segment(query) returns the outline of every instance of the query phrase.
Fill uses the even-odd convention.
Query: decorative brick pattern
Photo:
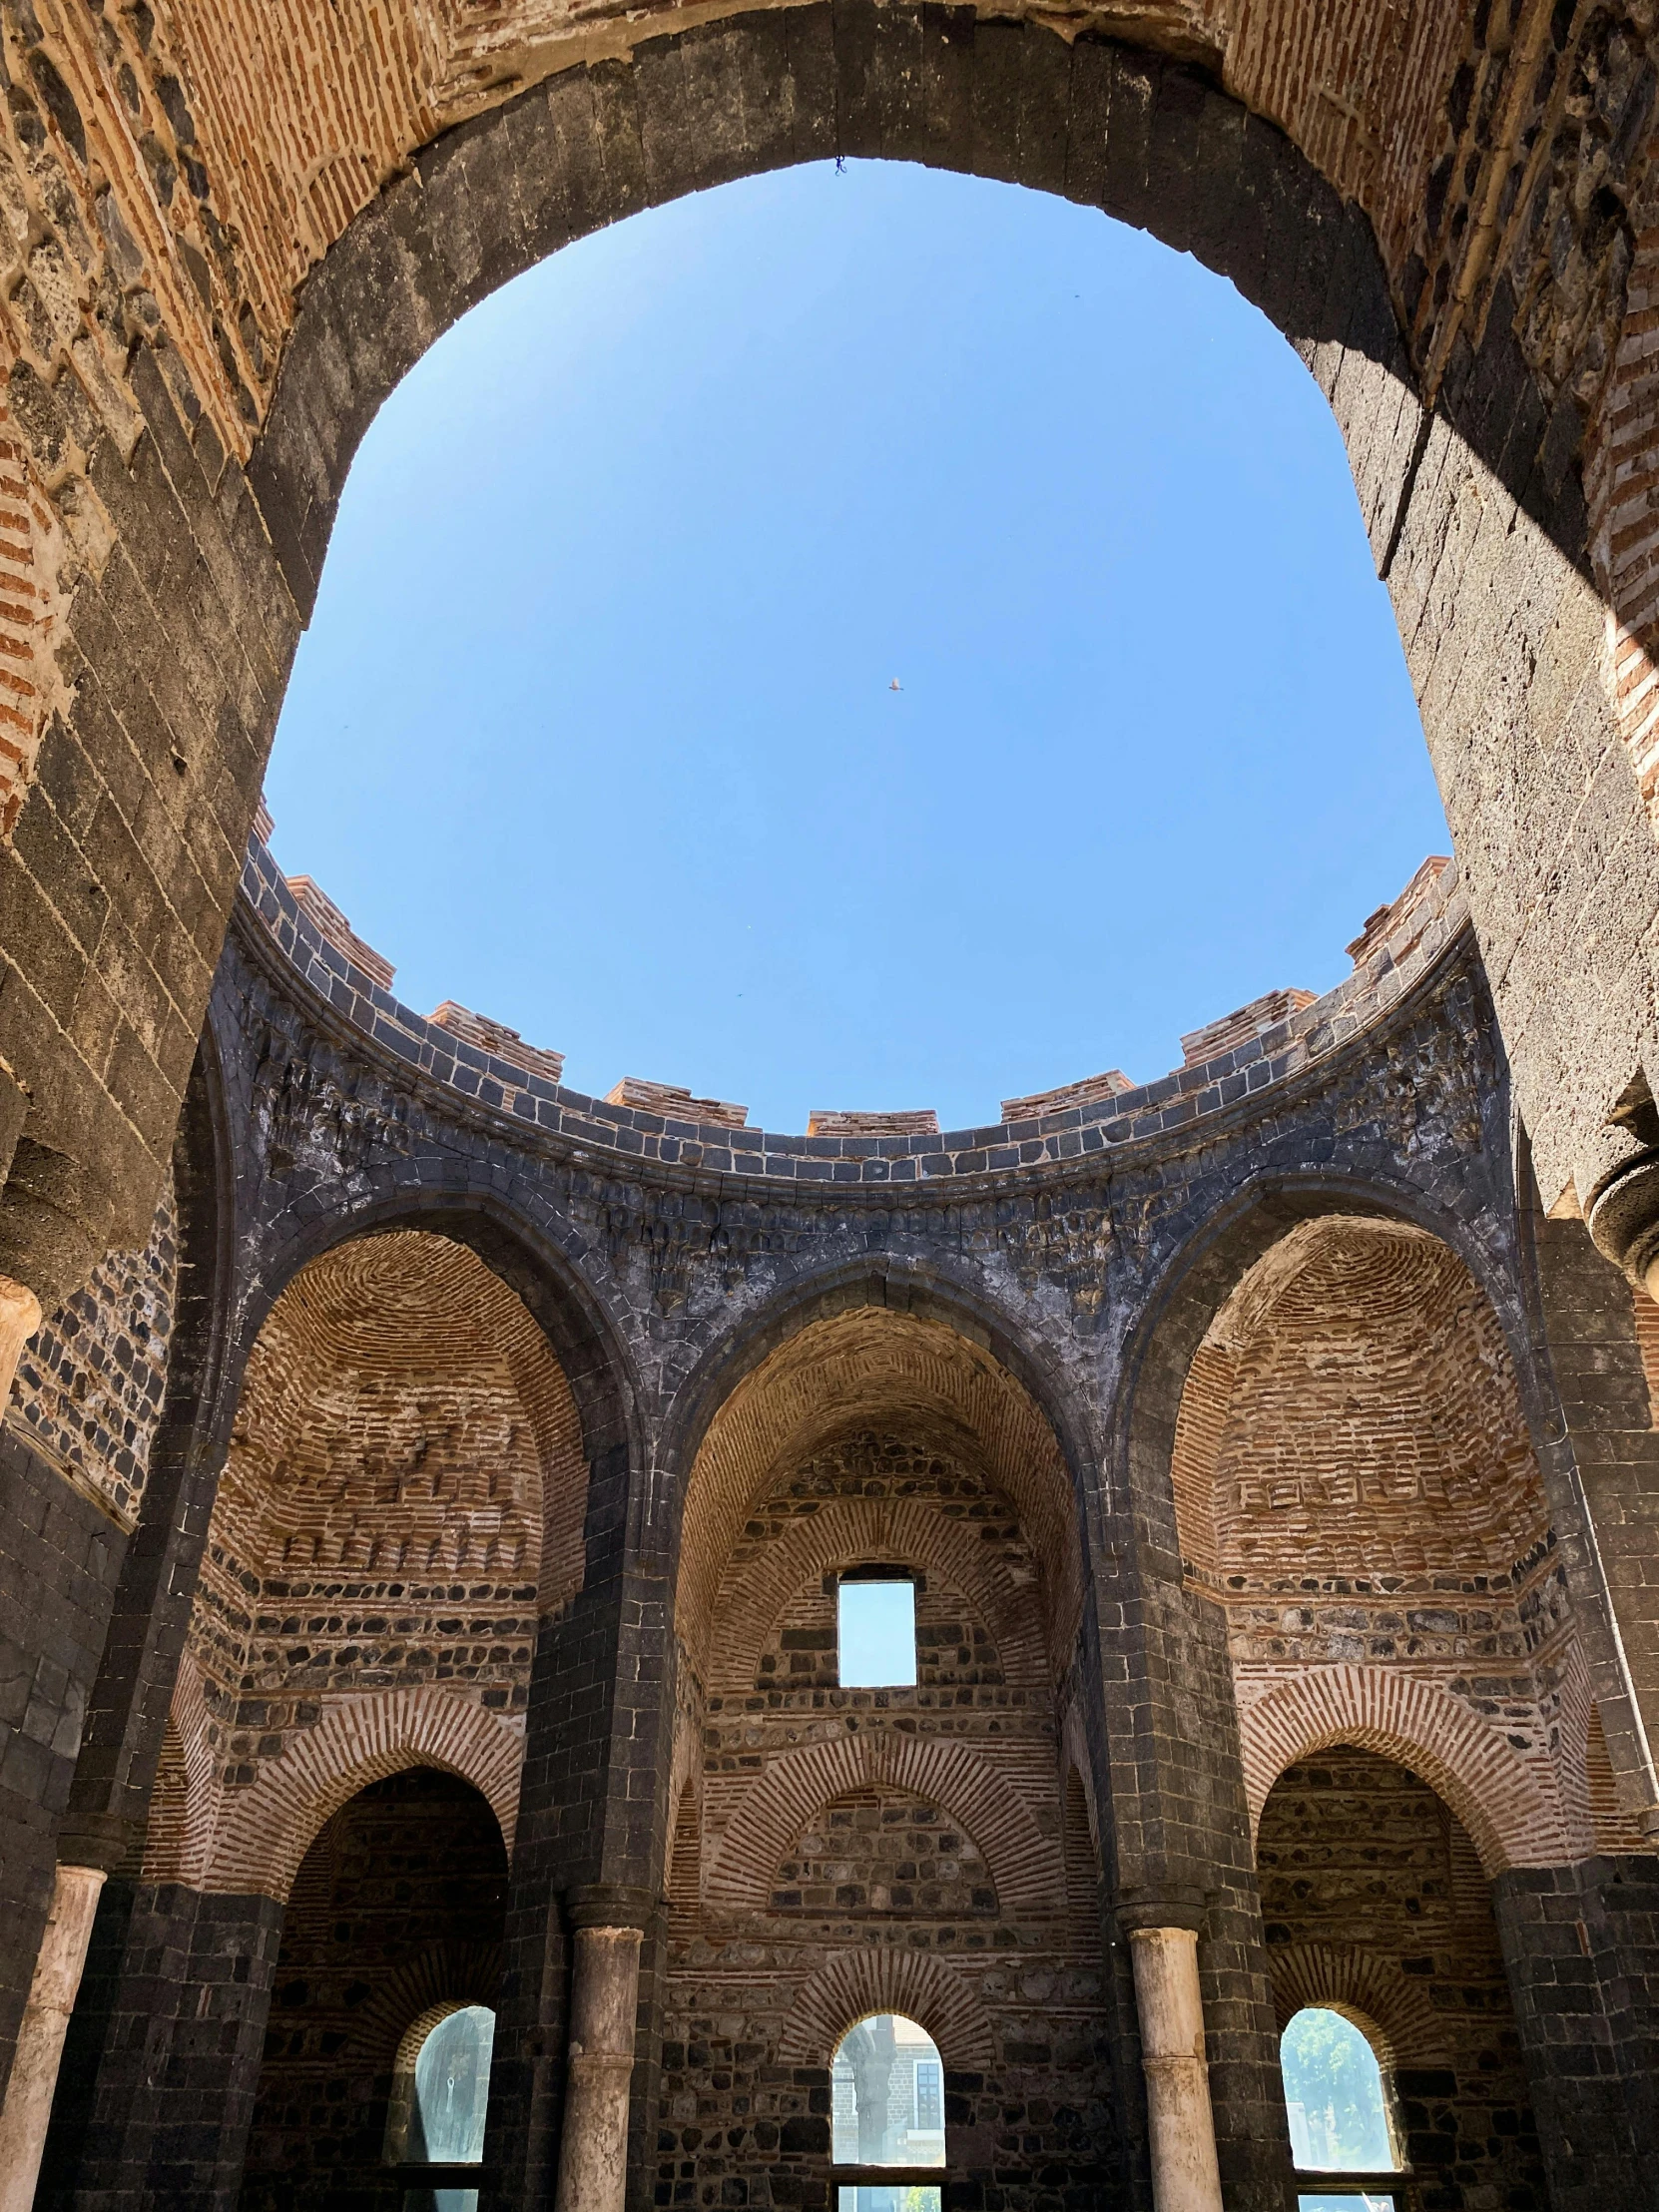
[[[447,1689],[431,1686],[331,1701],[314,1727],[297,1732],[285,1753],[265,1765],[253,1786],[221,1796],[209,1863],[200,1887],[209,1893],[285,1899],[303,1856],[327,1819],[367,1784],[415,1767],[432,1766],[470,1783],[488,1801],[510,1850],[515,1824],[523,1750],[521,1737],[506,1721]]]
[[[126,1532],[136,1523],[164,1393],[177,1278],[177,1235],[171,1185],[165,1190],[151,1236],[141,1252],[111,1254],[24,1347],[8,1415],[82,1492],[101,1505]]]
[[[1569,1856],[1561,1818],[1540,1780],[1495,1731],[1439,1686],[1395,1669],[1333,1666],[1310,1669],[1253,1700],[1241,1711],[1244,1768],[1254,1827],[1259,1830],[1269,1793],[1287,1768],[1330,1746],[1347,1743],[1401,1761],[1441,1795],[1469,1831],[1489,1876],[1511,1867],[1557,1866]]]
[[[1490,1894],[1466,1834],[1429,1787],[1395,1763],[1347,1747],[1297,1764],[1282,1777],[1265,1808],[1258,1850],[1269,1964],[1280,2023],[1302,2002],[1332,2002],[1384,2030],[1408,2164],[1428,2204],[1534,2204],[1545,2201],[1536,2132]]]
[[[981,1749],[874,1731],[790,1752],[768,1763],[763,1781],[749,1789],[729,1823],[718,1855],[706,1877],[705,1899],[711,1911],[763,1911],[779,1884],[779,1865],[806,1825],[848,1794],[885,1786],[944,1809],[980,1847],[1002,1909],[1010,1917],[1049,1912],[1065,1893],[1058,1838],[1043,1835],[1017,1791],[987,1763]]]
[[[1443,2023],[1420,1976],[1407,1971],[1396,1959],[1360,1942],[1277,1942],[1272,1953],[1272,1979],[1276,2012],[1281,2032],[1300,2009],[1311,2006],[1335,2009],[1361,2026],[1385,2069],[1443,2063],[1448,2050]],[[1282,1838],[1270,1848],[1285,1848]]]
[[[993,1633],[1000,1674],[1005,1681],[1033,1690],[1047,1684],[1056,1664],[1048,1652],[1031,1565],[1017,1550],[985,1544],[982,1519],[955,1518],[914,1497],[888,1495],[827,1502],[809,1515],[784,1521],[773,1540],[753,1545],[748,1561],[728,1573],[709,1665],[710,1690],[738,1697],[764,1687],[763,1656],[778,1637],[780,1617],[791,1600],[817,1580],[826,1590],[837,1571],[859,1564],[928,1560],[930,1576],[959,1590]],[[832,1603],[827,1594],[822,1628],[828,1650],[833,1647]],[[920,1627],[924,1647],[933,1630],[924,1599]]]
[[[574,1402],[541,1333],[521,1304],[468,1249],[416,1231],[346,1244],[308,1267],[280,1297],[256,1346],[210,1535],[191,1639],[229,1731],[229,1762],[244,1784],[320,1696],[433,1677],[472,1683],[472,1694],[498,1710],[522,1710],[537,1616],[559,1611],[580,1585],[587,1471]]]
[[[798,1992],[784,2026],[777,2051],[780,2064],[828,2066],[848,2025],[873,2012],[892,2011],[916,2020],[932,2037],[948,2070],[986,2070],[994,2063],[994,2044],[989,2020],[973,1989],[949,1964],[921,1951],[863,1948],[834,1954]]]
[[[864,1310],[816,1325],[791,1340],[737,1386],[708,1430],[689,1478],[677,1605],[679,1632],[704,1665],[714,1629],[716,1589],[759,1494],[784,1456],[808,1453],[856,1406],[862,1423],[905,1422],[947,1436],[971,1435],[987,1481],[1005,1495],[1036,1558],[1055,1665],[1067,1659],[1080,1601],[1080,1566],[1068,1478],[1051,1425],[1012,1376],[943,1325],[883,1311]]]

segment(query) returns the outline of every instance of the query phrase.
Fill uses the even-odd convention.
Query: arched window
[[[420,2016],[405,2035],[396,2060],[386,2136],[386,2161],[403,2168],[470,2165],[482,2160],[495,2022],[495,2012],[481,2004],[446,2006]],[[405,2203],[424,2212],[475,2212],[476,2190],[435,2189],[406,2192]]]
[[[861,2019],[842,2037],[832,2060],[832,2159],[837,2174],[837,2212],[939,2212],[941,2192],[918,2176],[945,2163],[943,2067],[937,2047],[920,2024],[902,2015],[883,2013]],[[874,2182],[861,2177],[871,2168],[895,2168],[891,2182]],[[860,2170],[856,2182],[838,2180],[845,2169]]]
[[[1375,2050],[1360,2026],[1333,2008],[1310,2006],[1299,2011],[1287,2026],[1281,2044],[1282,2069],[1294,2159],[1300,2175],[1380,2175],[1400,2170],[1401,2162],[1390,2093]],[[1299,2196],[1300,2212],[1353,2212],[1363,2204],[1379,2212],[1392,2212],[1396,2200],[1387,2193],[1350,2189]]]

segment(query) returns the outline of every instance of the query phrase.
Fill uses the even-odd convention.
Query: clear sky
[[[746,1103],[756,1124],[801,1130],[810,1108],[936,1108],[946,1129],[995,1119],[998,1100],[1117,1066],[1144,1081],[1179,1063],[1179,1035],[1282,983],[1326,989],[1348,971],[1343,945],[1447,837],[1386,594],[1375,577],[1339,435],[1321,394],[1283,339],[1218,276],[1101,215],[1017,189],[881,163],[753,179],[652,212],[568,249],[487,301],[431,350],[384,407],[355,460],[267,780],[282,867],[313,875],[397,970],[397,993],[422,1013],[452,997],[568,1054],[566,1081],[600,1095],[627,1073]]]

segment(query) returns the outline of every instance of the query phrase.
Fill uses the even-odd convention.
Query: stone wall
[[[1282,2026],[1305,2004],[1331,2003],[1357,2017],[1391,2068],[1407,2161],[1417,2176],[1423,2212],[1548,2202],[1522,2054],[1489,1890],[1470,1839],[1435,1793],[1401,1767],[1362,1750],[1333,1749],[1287,1770],[1267,1802],[1258,1849],[1269,1959]]]
[[[498,2002],[507,1867],[500,1831],[488,1806],[465,1783],[427,1769],[373,1783],[331,1818],[306,1854],[286,1906],[241,2200],[249,2212],[358,2212],[399,2206],[401,2193],[383,2167],[393,2062],[410,2026],[440,2004]]]
[[[110,1254],[29,1341],[20,1363],[8,1419],[18,1422],[41,1450],[128,1533],[136,1523],[165,1388],[178,1262],[177,1233],[171,1187],[167,1187],[147,1244],[140,1251]]]
[[[1086,1822],[1064,1826],[1054,1670],[1035,1596],[1039,1572],[1016,1513],[963,1445],[911,1430],[857,1428],[793,1462],[751,1506],[722,1578],[696,1764],[681,1790],[672,1867],[658,2186],[699,2202],[741,2186],[750,2205],[801,2203],[798,2153],[818,2177],[830,2142],[822,2084],[842,2032],[873,2005],[911,2013],[936,2037],[946,2069],[947,2154],[954,2177],[996,2178],[1033,2207],[1084,2192],[1101,2204],[1119,2201],[1121,2157],[1106,2049],[1111,2008],[1094,1888],[1098,1861]],[[916,1686],[845,1690],[838,1686],[835,1621],[838,1574],[866,1565],[915,1575]]]

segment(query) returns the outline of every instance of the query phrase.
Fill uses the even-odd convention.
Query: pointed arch
[[[952,1520],[924,1502],[900,1498],[842,1499],[791,1524],[782,1536],[765,1546],[735,1579],[723,1585],[710,1666],[710,1689],[753,1692],[769,1633],[796,1592],[823,1573],[854,1561],[887,1556],[907,1564],[922,1564],[952,1585],[975,1606],[993,1633],[1005,1680],[1033,1689],[1044,1685],[1049,1669],[1043,1627],[1032,1584],[1018,1582],[1003,1551],[987,1553],[974,1524]]]
[[[1299,2011],[1309,2007],[1331,2008],[1350,2018],[1366,2033],[1383,2067],[1443,2063],[1446,2048],[1444,2026],[1423,1983],[1411,1980],[1394,1960],[1357,1946],[1311,1942],[1281,1946],[1270,1951],[1269,1964],[1278,2030],[1282,2034]]]

